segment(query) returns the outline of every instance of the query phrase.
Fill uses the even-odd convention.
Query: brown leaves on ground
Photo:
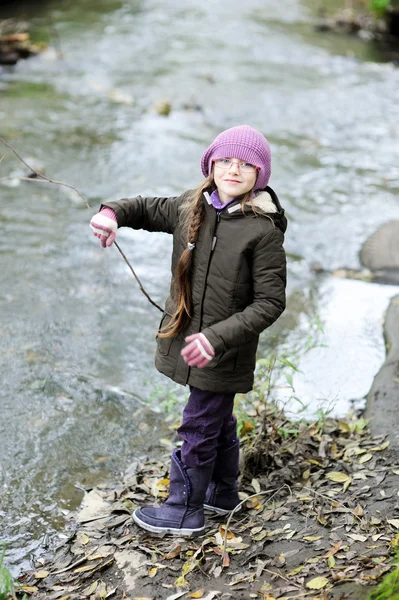
[[[257,462],[251,452],[246,464],[247,470],[240,485],[243,508],[227,522],[220,523],[220,517],[207,517],[207,531],[202,537],[190,539],[153,536],[132,524],[131,513],[135,508],[149,502],[162,502],[168,486],[168,463],[148,462],[136,465],[121,485],[95,491],[102,501],[95,498],[98,516],[88,509],[90,520],[79,524],[76,533],[48,560],[39,561],[35,570],[21,578],[21,586],[28,594],[35,591],[35,598],[50,600],[106,597],[155,600],[185,598],[221,599],[234,598],[288,599],[299,598],[330,599],[337,586],[348,581],[364,586],[375,583],[390,567],[390,556],[399,545],[399,516],[396,507],[399,487],[398,466],[389,465],[386,455],[388,442],[381,438],[371,438],[364,420],[339,421],[328,419],[322,429],[318,424],[300,426],[294,438],[279,438],[275,421],[273,436],[263,443],[269,453]],[[115,576],[114,554],[124,548],[141,553],[142,561],[138,567],[141,585],[147,592],[125,595],[122,575]]]

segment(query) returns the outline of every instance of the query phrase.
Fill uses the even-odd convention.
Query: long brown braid
[[[177,335],[186,328],[189,323],[192,316],[192,297],[190,276],[193,250],[186,247],[182,253],[176,267],[173,280],[173,297],[175,298],[177,307],[168,323],[158,331],[158,337],[163,338],[169,338]],[[211,173],[184,204],[181,209],[180,219],[182,231],[186,233],[187,244],[194,244],[198,241],[199,232],[205,216],[205,209],[203,197],[203,192],[214,185],[213,171]],[[253,188],[241,198],[241,206],[244,213],[244,204],[252,204]],[[252,211],[257,212],[254,206]]]

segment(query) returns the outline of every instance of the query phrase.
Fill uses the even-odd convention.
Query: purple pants
[[[215,461],[218,448],[225,448],[233,445],[236,440],[236,420],[233,414],[234,399],[235,393],[218,393],[200,390],[190,386],[190,395],[183,412],[183,422],[177,431],[183,442],[181,450],[181,458],[184,465],[191,468],[208,465]]]

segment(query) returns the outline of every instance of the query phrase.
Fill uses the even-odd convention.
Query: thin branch
[[[239,503],[231,512],[228,518],[227,522],[225,526],[225,531],[223,549],[223,558],[227,551],[227,539],[228,531],[231,520],[233,516],[241,507],[247,501],[252,498],[262,496],[274,492],[268,501],[271,501],[276,494],[286,487],[289,489],[291,497],[292,496],[292,492],[290,488],[286,483],[278,489],[277,490],[273,489],[260,492],[251,495],[246,498]]]
[[[163,309],[154,301],[152,299],[143,287],[140,280],[133,269],[129,262],[127,258],[116,241],[114,241],[114,244],[117,248],[131,271],[137,282],[143,294],[146,296],[150,303],[160,310],[163,314]]]
[[[19,180],[31,182],[36,182],[40,181],[43,183],[48,183],[68,187],[76,192],[84,202],[87,208],[91,209],[91,208],[86,198],[76,187],[64,182],[52,179],[43,175],[30,166],[9,143],[0,137],[0,142],[10,149],[14,154],[38,179],[34,179],[29,177],[17,177]],[[139,278],[118,244],[114,242],[115,245],[125,261],[139,285],[140,289],[152,305],[159,309],[163,314],[163,310],[159,305],[154,302],[144,288]],[[9,177],[1,178],[1,180],[13,178],[10,175]],[[4,158],[4,154],[0,161]]]
[[[10,144],[0,137],[0,142],[7,146],[24,165],[37,177],[52,184],[64,186],[74,190],[81,198],[89,209],[91,208],[87,200],[83,194],[75,187],[67,183],[56,180],[51,179],[43,175],[30,166],[18,153]],[[23,180],[33,181],[35,180],[28,177]]]
[[[349,511],[358,521],[361,521],[361,518],[352,510],[344,504],[335,499],[320,493],[316,491],[311,488],[305,487],[302,488],[302,489],[313,493],[318,496],[319,496],[328,501],[331,503],[334,503]]]
[[[303,589],[302,586],[288,579],[280,573],[278,571],[277,573],[266,568],[263,568],[264,571],[269,573],[282,579],[288,583],[298,588],[299,589]],[[307,592],[302,595],[310,594],[309,593],[311,592]],[[294,597],[297,598],[298,596]]]

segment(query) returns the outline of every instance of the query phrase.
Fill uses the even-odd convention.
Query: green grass
[[[399,551],[397,551],[396,556],[394,563],[395,569],[390,573],[386,575],[378,587],[372,592],[368,595],[366,600],[399,600]]]
[[[16,598],[15,593],[13,578],[10,572],[4,564],[4,560],[6,548],[3,545],[3,550],[0,559],[0,600],[7,600],[10,598]]]

